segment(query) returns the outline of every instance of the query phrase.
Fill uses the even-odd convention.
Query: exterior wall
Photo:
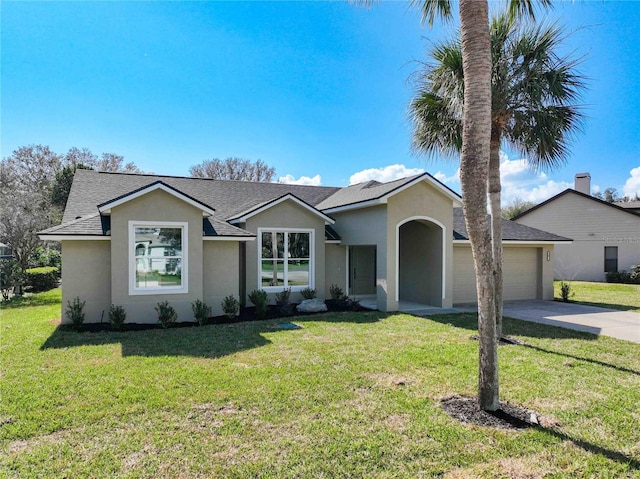
[[[325,245],[325,293],[326,297],[329,297],[329,287],[334,284],[340,287],[343,291],[347,292],[347,284],[346,280],[348,272],[347,269],[347,246],[335,244],[329,243]]]
[[[437,306],[442,306],[442,244],[443,240],[442,229],[433,223],[411,221],[400,226],[399,277],[399,300],[408,301]]]
[[[317,298],[325,298],[325,227],[324,220],[317,215],[292,201],[284,201],[248,219],[241,227],[257,235],[258,228],[271,228],[275,229],[298,228],[312,229],[315,231],[313,272],[314,282],[313,288],[317,289]],[[256,241],[248,242],[246,246],[246,267],[245,271],[246,279],[246,294],[259,287],[258,280],[258,254],[257,249],[260,243],[260,238],[256,238]],[[302,297],[299,293],[291,292],[291,302],[301,301]],[[275,298],[275,293],[269,293],[271,303]],[[250,301],[245,297],[246,304],[251,305]]]
[[[168,300],[178,314],[178,321],[193,321],[191,303],[197,299],[203,299],[203,242],[202,238],[203,218],[200,210],[161,190],[156,190],[113,208],[111,215],[111,285],[112,303],[124,306],[127,313],[127,321],[141,323],[157,323],[157,314],[154,308],[158,302]],[[166,222],[171,221],[188,223],[188,235],[186,247],[188,251],[188,293],[172,293],[168,291],[157,294],[129,295],[129,231],[128,224],[129,220]]]
[[[573,193],[568,193],[516,220],[519,223],[534,227],[573,239],[573,244],[556,245],[554,277],[558,279],[593,281],[604,281],[604,246],[618,246],[618,270],[629,270],[632,265],[640,263],[640,218]]]
[[[203,246],[203,301],[212,308],[212,316],[224,315],[221,305],[223,298],[229,295],[233,295],[237,300],[239,296],[240,273],[238,260],[239,256],[239,243],[235,241],[216,241],[206,240]]]
[[[387,285],[389,293],[385,310],[393,311],[398,309],[398,295],[399,290],[397,282],[398,236],[399,226],[408,220],[413,219],[430,222],[433,226],[438,228],[444,239],[444,248],[439,252],[440,256],[444,253],[444,293],[441,297],[440,307],[451,307],[453,299],[452,294],[453,250],[452,240],[453,230],[453,205],[451,199],[425,182],[421,182],[389,198],[387,206],[387,221],[386,232],[388,239],[387,247],[386,268],[388,272]],[[438,222],[444,226],[444,234],[437,223],[431,220]]]
[[[342,244],[346,246],[371,245],[376,245],[376,261],[377,269],[376,273],[377,283],[377,306],[380,311],[387,311],[388,288],[387,283],[387,210],[384,205],[380,205],[346,212],[331,214],[336,222],[333,227],[342,239]],[[349,291],[345,287],[345,292]]]
[[[505,245],[504,250],[503,272],[504,282],[504,292],[503,297],[505,301],[512,300],[539,299],[553,300],[553,266],[554,250],[553,245]],[[453,249],[453,304],[477,302],[474,267],[470,245],[466,243],[457,243]]]
[[[61,242],[62,246],[62,297],[62,323],[68,323],[65,313],[68,301],[72,301],[77,297],[86,302],[84,309],[85,315],[85,322],[90,323],[108,321],[108,313],[111,302],[111,242],[107,240],[81,241],[66,240]]]

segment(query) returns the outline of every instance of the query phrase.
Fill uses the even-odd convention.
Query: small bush
[[[158,320],[162,327],[166,329],[176,322],[178,315],[173,306],[169,305],[169,302],[166,300],[162,302],[159,302],[155,308],[158,315]]]
[[[126,312],[123,306],[111,304],[108,315],[111,326],[114,330],[121,330],[126,319]]]
[[[345,295],[343,290],[338,285],[334,284],[332,284],[329,289],[331,299],[334,300],[341,300],[345,298]]]
[[[316,290],[308,287],[301,290],[300,293],[305,300],[312,299],[316,298],[317,292]]]
[[[3,301],[9,301],[10,298],[13,291],[20,286],[22,273],[16,260],[12,258],[7,258],[5,259],[0,259],[0,288]]]
[[[31,292],[41,292],[51,290],[57,286],[58,276],[58,268],[54,267],[39,267],[25,270],[26,280],[26,285],[31,288]]]
[[[291,288],[287,288],[289,289],[284,289],[281,293],[277,293],[275,296],[276,303],[278,307],[280,313],[284,315],[290,315],[293,311],[292,305],[290,304],[290,300]]]
[[[239,313],[240,309],[240,305],[238,300],[231,295],[224,297],[221,305],[222,309],[226,316],[230,319],[235,318]]]
[[[256,314],[256,318],[260,320],[265,318],[269,301],[267,293],[263,290],[252,290],[248,296],[250,300],[255,307]]]
[[[211,308],[202,301],[198,299],[192,303],[191,307],[195,318],[197,322],[200,326],[204,325],[211,314]]]
[[[564,302],[568,302],[570,298],[570,297],[574,296],[575,292],[571,291],[571,286],[569,282],[561,281],[560,286],[560,290],[561,300]]]
[[[80,301],[80,297],[76,297],[72,302],[67,300],[67,309],[65,313],[66,316],[70,321],[76,330],[80,331],[85,318],[85,315],[83,310],[86,303],[86,301]]]

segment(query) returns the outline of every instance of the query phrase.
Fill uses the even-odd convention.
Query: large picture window
[[[130,222],[129,229],[130,255],[130,294],[187,293],[187,264],[186,257],[187,223],[164,223]]]
[[[259,229],[259,271],[259,288],[267,290],[271,288],[279,290],[290,286],[294,291],[308,287],[313,287],[313,230],[277,230]]]

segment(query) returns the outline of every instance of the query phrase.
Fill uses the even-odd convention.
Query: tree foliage
[[[230,157],[224,160],[215,158],[204,161],[200,164],[189,167],[189,172],[191,176],[199,178],[208,178],[222,180],[255,181],[258,182],[272,182],[275,175],[275,167],[270,167],[261,160],[255,162],[245,159],[234,157]]]
[[[502,214],[502,218],[510,220],[537,205],[537,203],[524,200],[518,197],[516,197],[504,206],[501,210]]]

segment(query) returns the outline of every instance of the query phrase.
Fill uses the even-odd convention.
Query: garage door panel
[[[538,295],[538,272],[539,266],[538,249],[534,247],[528,248],[507,248],[503,251],[503,276],[504,300],[513,300],[536,299]],[[477,302],[475,283],[475,275],[470,247],[455,247],[453,258],[453,303]]]

